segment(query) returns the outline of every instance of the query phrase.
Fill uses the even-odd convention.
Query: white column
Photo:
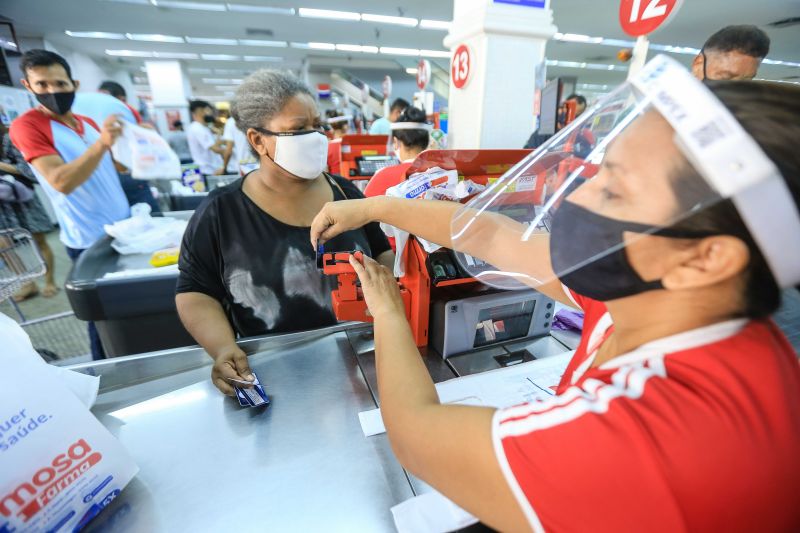
[[[183,72],[181,64],[177,61],[146,61],[145,66],[152,95],[152,100],[157,128],[162,134],[170,130],[167,117],[168,111],[172,117],[176,111],[180,114],[180,118],[186,128],[192,122],[188,110],[188,102],[192,99],[191,86],[188,76]]]
[[[448,147],[457,149],[474,148],[521,148],[532,132],[534,121],[534,94],[536,87],[536,68],[544,59],[546,41],[556,32],[548,0],[543,7],[497,3],[492,0],[454,0],[454,18],[452,28],[443,43],[454,52],[463,43],[469,48],[471,59],[471,70],[467,84],[459,90],[451,81],[449,96],[449,120]]]

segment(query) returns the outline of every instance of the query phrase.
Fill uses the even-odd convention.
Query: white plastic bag
[[[181,179],[182,172],[179,158],[167,143],[156,131],[125,122],[121,134],[112,147],[112,153],[115,160],[130,169],[133,178],[145,180],[156,179]]]
[[[104,226],[106,233],[115,239],[111,245],[114,250],[123,255],[138,254],[149,254],[162,249],[180,246],[188,221],[176,219],[171,217],[151,217],[149,204],[135,204],[131,209],[133,217]]]
[[[6,351],[0,359],[0,474],[0,531],[75,531],[81,528],[108,505],[137,473],[138,468],[126,450],[92,414],[52,368],[30,355]],[[13,349],[25,349],[25,343],[18,342]]]

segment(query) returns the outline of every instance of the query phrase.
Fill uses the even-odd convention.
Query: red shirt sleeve
[[[138,125],[142,124],[143,120],[140,114],[137,110],[127,103],[125,103],[125,104],[131,112],[133,115]]]
[[[49,117],[34,109],[27,112],[12,122],[9,133],[12,142],[22,154],[26,162],[30,163],[40,157],[51,155],[60,155],[56,149]]]

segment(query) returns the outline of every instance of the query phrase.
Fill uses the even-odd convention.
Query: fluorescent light
[[[125,50],[113,50],[106,49],[105,51],[106,55],[121,57],[137,57],[150,58],[155,57],[154,53],[147,51]]]
[[[201,54],[201,58],[204,60],[217,60],[232,61],[236,61],[240,60],[240,56],[236,55],[220,54]]]
[[[124,34],[118,33],[101,32],[93,31],[71,31],[67,30],[65,34],[72,37],[81,38],[89,38],[112,39],[124,40],[127,37]]]
[[[187,69],[189,73],[206,74],[211,74],[213,70],[206,68],[199,68],[191,67]]]
[[[125,3],[141,5],[150,5],[150,1],[148,0],[107,0],[109,1],[119,3]]]
[[[440,30],[449,30],[452,24],[450,21],[446,21],[427,19],[422,19],[419,23],[419,27],[423,29]]]
[[[178,9],[183,9],[207,11],[215,11],[217,12],[226,11],[226,6],[223,4],[217,4],[201,2],[176,1],[172,0],[157,0],[156,6],[160,7],[164,7]]]
[[[126,33],[127,39],[138,41],[157,42],[180,43],[184,43],[184,39],[180,36],[176,36],[157,34],[136,34]]]
[[[251,13],[272,14],[293,16],[297,12],[292,8],[262,6],[241,4],[231,3],[227,3],[228,11],[233,12]]]
[[[247,55],[246,55],[244,57],[244,61],[255,62],[279,62],[283,60],[283,58],[274,56]]]
[[[222,91],[232,91],[236,89],[236,86],[231,86],[229,85],[225,86],[221,86],[217,85],[216,87],[215,85],[215,89]]]
[[[336,44],[336,49],[340,51],[367,53],[377,54],[379,51],[378,47],[374,46],[368,46],[345,44]]]
[[[451,58],[451,51],[425,50],[420,50],[420,55],[424,57],[447,58]]]
[[[308,48],[316,50],[335,50],[336,46],[332,43],[312,42],[308,42]]]
[[[216,68],[212,71],[216,74],[227,75],[232,75],[247,74],[248,72],[242,70],[236,69],[222,69]],[[197,69],[198,71],[201,70],[208,71],[205,73],[211,73],[211,69]]]
[[[222,45],[237,45],[238,43],[237,39],[216,38],[196,37],[190,37],[186,36],[185,39],[187,43],[194,44]]]
[[[418,72],[418,68],[414,67],[410,67],[405,69],[406,73],[410,74],[411,75],[416,75]]]
[[[361,14],[353,12],[304,8],[299,8],[298,12],[301,17],[310,18],[319,18],[341,20],[348,20],[357,21],[361,20]]]
[[[273,47],[286,48],[289,44],[285,41],[258,40],[248,39],[239,39],[238,41],[240,45],[247,46],[260,46]]]
[[[391,47],[380,47],[380,53],[382,54],[395,55],[419,56],[421,50],[415,49],[401,48]]]
[[[602,42],[603,38],[599,37],[592,37],[588,35],[569,33],[565,33],[563,34],[557,34],[559,40],[570,42],[598,43]]]
[[[155,52],[153,57],[164,59],[198,59],[198,54],[194,53],[172,52]]]
[[[606,64],[590,63],[569,61],[555,60],[546,60],[546,66],[553,66],[571,68],[588,69],[597,70],[620,71],[626,71],[628,67],[622,66],[617,66],[610,64]]]
[[[229,84],[238,85],[242,83],[243,79],[216,78],[203,78],[202,81],[203,83],[212,85],[217,84]]]
[[[417,26],[418,22],[417,18],[402,17],[381,15],[362,13],[361,16],[361,20],[364,21],[399,25],[412,27]]]

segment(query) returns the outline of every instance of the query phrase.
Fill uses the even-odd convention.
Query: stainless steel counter
[[[236,400],[222,396],[209,382],[210,360],[199,350],[178,350],[75,366],[77,370],[102,375],[103,388],[93,411],[132,454],[142,470],[118,498],[90,526],[89,531],[140,532],[183,531],[394,531],[390,508],[413,495],[408,479],[391,452],[386,435],[365,439],[361,430],[357,413],[376,406],[342,325],[325,330],[246,341],[242,344],[273,402],[268,408],[241,408]]]

